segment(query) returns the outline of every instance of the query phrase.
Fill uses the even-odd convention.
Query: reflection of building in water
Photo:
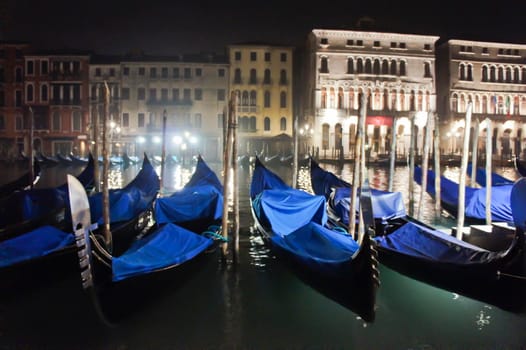
[[[304,70],[306,76],[303,95],[304,101],[302,105],[304,118],[313,124],[314,130],[312,141],[314,146],[319,148],[320,156],[338,155],[342,151],[345,157],[353,157],[358,118],[360,111],[361,94],[366,94],[367,108],[366,131],[366,146],[372,155],[381,155],[389,153],[392,129],[396,120],[397,143],[396,147],[400,156],[408,153],[410,142],[410,119],[419,114],[427,115],[427,111],[435,111],[435,84],[434,77],[435,65],[434,46],[438,37],[432,36],[338,30],[315,29],[309,34]],[[419,138],[418,148],[421,149],[422,138]]]
[[[493,154],[508,160],[512,154],[522,154],[526,140],[525,125],[522,120],[526,115],[526,45],[455,40],[450,40],[437,47],[437,109],[441,119],[441,144],[444,152],[459,153],[463,142],[465,113],[469,102],[473,105],[472,114],[471,143],[478,130],[478,155],[486,154],[486,140],[488,129],[486,120],[491,120],[490,135]]]

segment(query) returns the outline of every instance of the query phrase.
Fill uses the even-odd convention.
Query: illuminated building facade
[[[239,152],[251,154],[264,152],[267,157],[277,154],[289,154],[292,148],[293,110],[293,47],[256,44],[237,44],[228,46],[230,69],[230,91],[237,95],[237,104],[238,132],[240,148]]]
[[[437,88],[437,108],[442,121],[441,126],[441,146],[444,153],[460,154],[462,148],[466,113],[468,102],[472,103],[471,141],[478,134],[478,154],[482,156],[486,153],[487,119],[491,123],[490,127],[492,152],[495,156],[504,160],[509,160],[513,154],[524,154],[526,138],[526,126],[523,121],[526,117],[526,45],[458,40],[449,40],[438,47],[437,56],[438,63]]]
[[[435,85],[435,43],[439,37],[433,36],[341,30],[314,29],[308,36],[303,70],[305,91],[303,97],[301,123],[313,130],[310,143],[314,146],[314,153],[320,156],[349,158],[354,156],[354,148],[357,123],[360,110],[361,95],[365,93],[367,100],[366,146],[371,157],[379,156],[389,153],[391,132],[395,119],[397,136],[397,155],[404,155],[409,151],[410,118],[435,111],[436,98]]]

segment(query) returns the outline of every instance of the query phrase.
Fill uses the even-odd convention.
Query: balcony
[[[82,100],[80,99],[67,99],[69,100],[63,99],[58,99],[54,98],[56,99],[49,99],[50,105],[55,105],[55,106],[59,105],[66,106],[81,106],[82,102]]]
[[[82,72],[80,71],[74,72],[66,71],[60,72],[62,71],[51,71],[50,76],[52,81],[78,81],[82,80]]]
[[[260,109],[258,106],[237,106],[237,113],[259,113]]]
[[[183,100],[165,100],[149,99],[146,101],[146,105],[154,107],[157,106],[161,107],[163,106],[182,107],[190,107],[193,105],[193,101],[187,99]]]

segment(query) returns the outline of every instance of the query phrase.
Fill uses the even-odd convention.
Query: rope
[[[338,226],[336,226],[331,229],[334,231],[335,231],[343,233],[348,233],[348,231],[344,229],[345,228]]]
[[[513,278],[521,280],[525,280],[526,282],[526,276],[523,276],[511,274],[505,273],[498,271],[497,270],[497,275],[499,279],[501,276]]]
[[[203,232],[203,235],[207,236],[207,235],[218,240],[220,240],[224,242],[228,242],[228,239],[227,239],[221,235],[220,236],[217,232],[206,230],[208,231]]]

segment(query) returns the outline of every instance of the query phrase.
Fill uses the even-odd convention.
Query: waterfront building
[[[366,147],[370,157],[377,157],[390,152],[390,139],[394,123],[396,120],[397,144],[397,155],[402,156],[408,153],[410,144],[410,120],[414,117],[425,120],[428,112],[435,112],[436,102],[435,81],[435,44],[437,36],[344,30],[314,29],[308,36],[303,71],[305,80],[301,83],[304,87],[302,109],[302,130],[308,129],[312,130],[310,143],[315,147],[315,153],[321,157],[354,157],[355,136],[360,108],[361,95],[365,93],[367,98]]]
[[[120,64],[121,87],[120,102],[120,141],[130,154],[139,154],[144,153],[161,155],[163,123],[166,115],[166,152],[181,157],[192,154],[201,153],[209,160],[222,159],[222,128],[223,114],[228,104],[227,100],[229,69],[228,62],[224,56],[211,54],[199,54],[170,57],[150,57],[141,55],[137,57],[124,57]]]
[[[13,159],[19,157],[20,153],[29,151],[29,128],[27,123],[24,124],[24,55],[29,49],[29,44],[20,42],[0,42],[0,159]]]
[[[441,150],[446,153],[460,154],[462,148],[466,114],[468,103],[472,103],[471,141],[477,136],[479,155],[486,154],[487,125],[489,120],[493,155],[504,160],[509,160],[513,154],[524,154],[526,138],[526,126],[523,121],[526,116],[526,45],[503,43],[472,41],[452,39],[438,46],[437,55],[438,64],[437,69],[437,107],[441,120]]]
[[[294,49],[290,47],[251,43],[245,44],[228,45],[228,51],[230,67],[230,89],[237,97],[237,107],[236,111],[238,122],[239,152],[252,155],[256,153],[271,156],[278,154],[286,155],[291,153],[292,148],[293,112],[293,58]]]

